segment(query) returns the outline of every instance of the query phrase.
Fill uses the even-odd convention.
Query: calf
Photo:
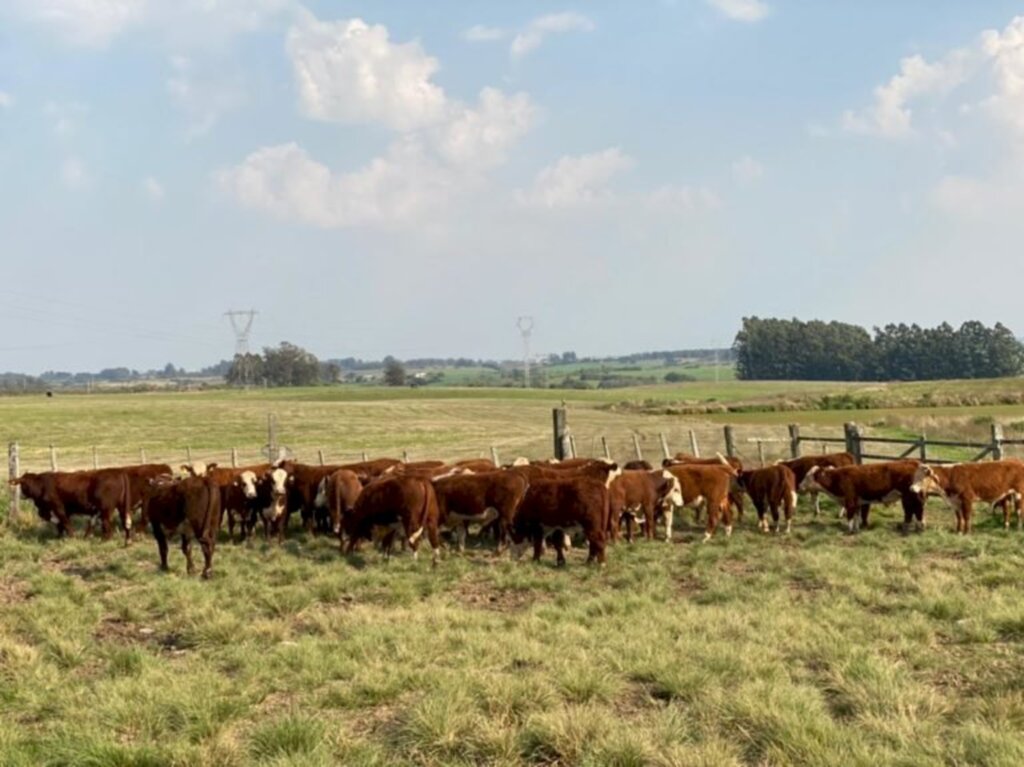
[[[234,530],[237,521],[240,527],[240,540],[244,540],[255,524],[252,503],[256,496],[256,483],[272,466],[268,463],[233,468],[217,467],[209,468],[206,474],[218,487],[221,495],[221,517],[226,517],[230,539],[234,539]]]
[[[666,459],[662,462],[663,467],[668,467],[676,465],[719,466],[729,466],[736,477],[743,469],[743,465],[740,459],[732,456],[724,456],[719,453],[713,458],[702,458],[683,453],[677,453],[674,457]],[[744,508],[744,493],[734,479],[730,486],[729,495],[729,503],[735,509],[738,520],[742,520]],[[694,508],[695,518],[699,522],[700,508]]]
[[[974,502],[979,500],[1002,506],[1004,528],[1008,529],[1010,524],[1010,501],[1015,505],[1019,528],[1021,524],[1022,498],[1024,494],[1024,463],[1013,460],[957,464],[946,466],[930,466],[922,464],[918,467],[914,477],[914,489],[925,494],[936,492],[944,497],[956,514],[956,532],[966,534],[971,531]]]
[[[529,482],[523,473],[501,470],[477,474],[455,475],[434,480],[441,525],[456,529],[458,551],[464,550],[468,524],[479,523],[483,528],[496,521],[498,528],[498,553],[504,550],[517,510],[529,487]]]
[[[765,516],[766,510],[770,510],[775,532],[780,531],[779,506],[783,508],[786,521],[786,534],[790,533],[793,513],[797,502],[796,481],[794,472],[783,463],[759,469],[742,471],[738,478],[739,486],[749,495],[757,513],[759,529],[766,533],[769,532],[770,526]]]
[[[804,491],[816,490],[825,492],[842,504],[850,532],[856,532],[860,526],[867,526],[869,512],[871,503],[883,503],[887,505],[899,500],[904,511],[904,530],[908,529],[911,522],[915,520],[919,530],[924,528],[924,496],[915,484],[915,477],[920,463],[912,460],[900,460],[873,464],[836,467],[812,467],[801,482],[800,489]]]
[[[436,565],[440,544],[438,503],[432,483],[428,480],[416,477],[396,476],[381,479],[366,486],[360,495],[351,514],[347,515],[342,522],[348,541],[347,553],[353,553],[360,540],[372,540],[376,530],[382,534],[381,542],[385,558],[389,559],[396,534],[401,533],[416,557],[421,536],[425,533],[432,547],[432,562]]]
[[[856,464],[854,456],[848,452],[838,452],[829,454],[809,455],[782,461],[781,464],[785,465],[793,472],[798,489],[809,471],[815,467],[819,468],[852,466]],[[814,504],[814,516],[820,516],[820,506],[819,491],[812,487],[807,490]]]
[[[26,473],[9,483],[13,485],[20,485],[24,497],[34,502],[40,518],[54,523],[60,536],[71,536],[70,516],[74,515],[99,516],[104,540],[112,538],[112,519],[115,511],[120,514],[125,532],[126,546],[130,539],[131,527],[131,488],[127,473],[119,469],[102,469],[93,471]]]
[[[343,519],[353,511],[356,502],[364,487],[355,472],[347,469],[339,469],[323,479],[320,484],[315,502],[317,508],[326,508],[332,530],[335,535],[341,535]]]
[[[612,480],[609,490],[609,533],[614,541],[619,537],[622,518],[626,517],[627,531],[627,541],[633,542],[633,528],[638,516],[645,522],[645,537],[653,541],[656,514],[667,506],[683,506],[683,499],[679,479],[666,469],[654,470],[626,470]],[[671,541],[671,525],[666,530],[665,541]]]
[[[188,477],[178,480],[151,480],[143,501],[145,517],[149,520],[158,548],[161,570],[168,571],[168,538],[180,533],[182,551],[186,559],[187,572],[190,576],[195,570],[191,550],[191,543],[193,538],[199,542],[204,558],[203,579],[209,578],[212,573],[212,562],[217,533],[221,523],[220,499],[221,495],[219,486],[210,477]]]
[[[703,541],[707,542],[714,535],[720,514],[723,518],[726,536],[730,536],[732,531],[730,492],[734,477],[730,467],[723,465],[674,464],[666,469],[679,480],[682,500],[676,507],[681,508],[689,507],[694,509],[707,508],[707,523]],[[673,507],[666,507],[664,514],[666,522],[667,535],[671,536],[673,517]]]
[[[278,543],[282,543],[288,519],[288,484],[289,475],[285,469],[279,467],[272,469],[255,480],[255,497],[249,501],[250,514],[253,526],[257,518],[262,519],[265,540],[269,540],[272,533],[276,535]]]
[[[534,561],[539,561],[543,548],[544,539],[553,531],[558,566],[565,566],[564,550],[569,536],[576,530],[580,530],[589,543],[588,563],[596,561],[602,565],[606,562],[605,548],[608,523],[608,482],[589,476],[566,476],[558,478],[532,480],[513,520],[511,537],[516,549],[516,557],[521,556],[527,538],[532,540],[534,547]]]

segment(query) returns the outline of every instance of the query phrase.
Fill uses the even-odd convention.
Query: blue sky
[[[744,315],[836,319],[860,323],[1002,321],[1020,333],[1009,286],[1020,280],[1024,156],[1024,4],[1004,2],[787,2],[783,0],[652,0],[648,2],[295,2],[284,0],[12,0],[0,6],[0,221],[2,250],[0,370],[199,366],[230,355],[234,346],[224,310],[255,307],[254,346],[296,342],[322,357],[517,356],[516,316],[534,315],[536,351],[598,354],[730,343]]]

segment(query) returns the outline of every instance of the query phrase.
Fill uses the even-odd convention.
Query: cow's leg
[[[168,541],[163,529],[158,523],[153,522],[151,528],[155,539],[157,543],[160,560],[160,569],[163,571],[169,571],[168,560]]]
[[[717,526],[719,510],[712,504],[707,504],[707,519],[705,535],[702,541],[705,543],[711,539]]]
[[[730,493],[730,503],[735,506],[737,522],[741,522],[743,517],[744,509],[744,497],[742,492],[737,493]]]
[[[195,570],[191,546],[191,539],[188,534],[183,532],[181,536],[181,548],[186,560],[186,571],[188,575],[193,575]]]
[[[554,545],[556,553],[556,567],[562,567],[566,565],[565,553],[565,545],[568,536],[563,531],[556,531],[554,538]]]
[[[969,534],[972,529],[972,520],[974,501],[972,497],[962,496],[961,498],[962,512],[964,521],[963,530],[963,534]]]
[[[672,542],[674,516],[674,507],[670,504],[665,507],[663,511],[665,526],[665,542]]]
[[[200,543],[204,559],[204,567],[201,576],[204,579],[209,579],[212,574],[212,562],[214,550],[216,533],[214,532],[200,539]]]
[[[595,528],[587,531],[587,537],[589,545],[589,551],[587,563],[592,564],[595,560],[601,567],[606,563],[605,545],[605,536],[599,528]]]
[[[778,501],[772,501],[769,506],[772,519],[774,532],[780,532],[779,515]]]
[[[795,491],[787,492],[787,496],[784,501],[784,508],[786,523],[786,529],[785,531],[788,536],[791,532],[792,519],[797,502],[797,495]]]
[[[431,546],[431,563],[433,567],[437,566],[441,550],[441,541],[439,528],[436,522],[431,522],[426,525],[426,533],[428,541]]]
[[[533,534],[533,549],[534,547],[533,558],[533,562],[539,562],[544,550],[544,536],[542,531],[538,531]]]
[[[860,509],[860,520],[862,528],[866,529],[868,525],[868,519],[870,508],[870,504],[866,503],[862,503]]]
[[[130,545],[132,537],[132,529],[133,525],[132,518],[131,509],[124,507],[118,506],[117,509],[123,532],[125,537],[124,544],[126,546]]]
[[[645,526],[644,534],[647,540],[652,541],[656,539],[656,511],[653,505],[645,505],[642,507]]]
[[[102,539],[106,541],[111,539],[113,535],[113,528],[112,513],[110,509],[103,509],[100,513],[102,535]]]
[[[91,537],[93,529],[94,517],[88,515],[85,529],[83,532],[83,537],[87,538]]]
[[[850,533],[856,533],[858,528],[858,519],[857,517],[859,509],[858,502],[854,499],[847,499],[843,507],[847,521],[848,531]]]
[[[814,517],[818,517],[821,513],[820,506],[820,498],[819,494],[816,490],[812,490],[810,493],[814,508]]]
[[[730,537],[733,529],[731,513],[732,508],[728,498],[728,496],[726,496],[721,505],[721,512],[723,516],[724,529],[726,537]]]
[[[764,500],[760,497],[752,501],[758,518],[758,528],[763,533],[767,533],[769,529],[768,523],[766,517]]]
[[[1010,498],[1006,497],[1001,501],[1003,516],[1003,524],[1004,530],[1009,530],[1010,526],[1011,509],[1010,508]]]
[[[236,523],[236,513],[233,508],[229,508],[226,515],[227,519],[227,524],[229,535],[229,540],[233,541],[235,540],[235,536],[234,532]],[[244,539],[244,521],[242,521],[240,526],[241,528],[240,533]]]

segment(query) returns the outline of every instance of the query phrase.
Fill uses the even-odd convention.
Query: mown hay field
[[[676,524],[675,541],[613,546],[606,568],[585,567],[583,551],[573,550],[567,569],[497,558],[486,546],[446,555],[437,568],[401,555],[386,565],[372,549],[347,560],[330,540],[294,533],[283,545],[219,543],[211,582],[185,577],[183,557],[172,548],[170,574],[159,573],[154,542],[145,536],[129,548],[95,539],[60,541],[25,508],[20,524],[0,526],[0,765],[479,765],[1023,764],[1024,755],[1024,605],[1021,587],[1024,531],[1003,531],[984,508],[971,538],[953,535],[950,511],[933,501],[924,534],[899,535],[897,510],[873,512],[871,528],[853,537],[843,533],[832,506],[817,520],[802,506],[792,536],[760,535],[750,511],[732,536],[703,545],[689,512]],[[411,397],[365,402],[315,391],[0,399],[0,420],[6,433],[32,449],[52,443],[83,452],[99,442],[101,455],[138,450],[177,452],[185,445],[217,452],[263,444],[268,410],[277,414],[281,443],[344,452],[474,455],[503,436],[507,450],[548,447],[551,400],[547,397]],[[576,432],[673,429],[679,440],[691,421],[596,409],[570,399],[570,419]],[[794,421],[833,426],[810,413]]]

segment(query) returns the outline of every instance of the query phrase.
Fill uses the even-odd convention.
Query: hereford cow
[[[651,471],[655,468],[648,461],[641,459],[635,459],[637,460],[632,460],[624,464],[623,469],[625,471],[638,470]]]
[[[703,541],[707,542],[713,535],[717,527],[719,516],[723,518],[726,536],[730,536],[732,531],[730,489],[735,478],[732,468],[725,465],[681,464],[668,465],[667,470],[679,480],[682,503],[678,504],[678,508],[692,508],[696,510],[703,508],[707,510],[707,523]],[[673,507],[667,506],[664,512],[667,536],[671,536],[673,517]]]
[[[683,499],[678,478],[666,469],[654,470],[626,470],[613,479],[609,488],[609,533],[614,541],[619,537],[622,518],[625,517],[627,526],[626,540],[632,543],[634,523],[641,519],[645,525],[645,536],[653,541],[656,515],[667,507],[683,506]],[[666,541],[671,541],[671,526],[666,531]]]
[[[733,456],[724,456],[719,453],[713,458],[702,458],[684,453],[678,453],[671,458],[665,459],[661,465],[666,468],[675,465],[696,465],[711,466],[728,465],[736,475],[743,470],[743,465],[741,460]],[[729,502],[736,512],[737,520],[742,520],[744,508],[744,493],[734,479],[729,490]],[[695,506],[694,511],[696,521],[699,521],[700,508]]]
[[[353,510],[363,487],[356,472],[346,469],[339,469],[323,479],[320,484],[315,502],[316,508],[326,508],[332,530],[335,535],[341,535],[343,521]]]
[[[212,562],[217,535],[221,522],[220,506],[221,494],[219,486],[209,477],[187,477],[179,480],[169,479],[153,479],[145,492],[143,501],[145,518],[149,520],[154,538],[157,542],[161,570],[168,571],[168,538],[180,534],[182,551],[186,559],[187,573],[191,576],[195,571],[191,548],[192,540],[197,540],[201,547],[204,559],[203,578],[208,579],[212,573]]]
[[[534,547],[534,561],[539,561],[543,548],[544,539],[553,532],[558,566],[565,566],[564,550],[569,537],[576,531],[580,531],[589,543],[588,563],[596,561],[602,565],[606,562],[605,548],[608,523],[608,482],[598,477],[570,474],[558,478],[532,480],[515,516],[511,535],[517,558],[522,555],[526,539],[532,540]]]
[[[60,536],[73,536],[70,520],[71,515],[99,516],[103,538],[110,539],[113,533],[112,522],[114,512],[120,514],[125,533],[126,546],[130,539],[131,525],[131,485],[127,473],[119,469],[101,469],[92,471],[27,473],[9,483],[20,486],[24,497],[34,503],[40,518],[54,523]]]
[[[788,467],[794,474],[797,486],[799,489],[807,473],[814,467],[822,468],[852,466],[856,464],[854,456],[848,452],[840,452],[836,453],[803,456],[779,462]],[[808,492],[814,505],[814,516],[820,516],[820,505],[819,492],[812,487]]]
[[[751,499],[757,513],[759,529],[766,533],[771,529],[765,514],[766,510],[770,511],[775,532],[780,532],[779,507],[783,508],[786,521],[786,534],[790,533],[793,513],[797,502],[797,485],[794,472],[783,463],[759,469],[742,471],[738,478],[739,485]]]
[[[474,473],[480,473],[494,471],[498,468],[492,460],[481,458],[476,459],[465,459],[457,461],[452,465],[458,468],[470,471]]]
[[[255,525],[256,518],[262,520],[265,540],[269,540],[272,533],[276,535],[278,543],[282,543],[288,519],[288,483],[289,475],[285,469],[276,467],[257,478],[255,485],[255,497],[249,501],[251,525]]]
[[[458,551],[464,550],[468,524],[479,523],[483,529],[494,521],[497,525],[498,553],[502,552],[507,543],[516,512],[526,493],[529,483],[523,473],[499,470],[477,474],[457,475],[436,479],[434,485],[438,503],[441,524],[456,531]]]
[[[836,467],[812,467],[801,482],[800,489],[804,491],[818,490],[826,492],[840,503],[844,510],[850,532],[855,532],[862,526],[867,526],[870,504],[877,503],[888,505],[900,500],[904,513],[903,529],[907,530],[912,522],[916,522],[919,530],[924,528],[924,496],[914,483],[919,462],[912,460],[899,460],[873,464]]]
[[[943,496],[956,514],[956,532],[966,534],[971,531],[974,502],[981,500],[1002,507],[1004,529],[1010,529],[1010,501],[1015,505],[1019,529],[1021,523],[1022,501],[1024,494],[1024,463],[1014,460],[997,461],[936,466],[920,465],[914,477],[914,488],[924,494],[935,493]]]
[[[342,522],[348,541],[347,553],[353,553],[360,540],[373,540],[376,532],[380,534],[382,546],[386,560],[390,557],[395,536],[400,533],[413,552],[413,557],[417,556],[420,538],[425,534],[432,547],[432,562],[436,565],[440,546],[438,501],[430,480],[414,477],[398,476],[382,478],[366,486],[360,495],[351,514],[347,515]]]

